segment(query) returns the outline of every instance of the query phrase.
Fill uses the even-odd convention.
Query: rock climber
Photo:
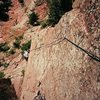
[[[27,62],[28,60],[29,52],[25,50],[22,54],[22,56]]]
[[[46,100],[45,96],[41,95],[40,91],[38,91],[37,96],[35,96],[33,100]]]

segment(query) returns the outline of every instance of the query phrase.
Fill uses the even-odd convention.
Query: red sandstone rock
[[[29,40],[30,38],[32,39],[32,43],[28,62],[24,61],[26,60],[22,60],[17,64],[19,65],[13,64],[15,61],[19,61],[21,59],[21,55],[15,56],[11,62],[12,65],[11,65],[4,71],[7,78],[10,74],[11,76],[12,82],[14,85],[17,95],[20,99],[18,100],[33,100],[33,98],[37,96],[40,90],[40,92],[41,96],[46,98],[46,100],[99,100],[100,96],[100,63],[94,60],[81,50],[77,48],[66,40],[61,41],[61,37],[65,36],[70,40],[86,50],[91,53],[99,57],[100,57],[100,43],[99,39],[100,35],[100,30],[99,28],[100,24],[99,22],[100,18],[96,19],[96,14],[98,17],[99,11],[99,6],[100,4],[98,0],[76,0],[73,7],[74,8],[72,11],[68,12],[63,16],[62,17],[58,24],[53,28],[49,27],[50,28],[40,29],[40,27],[35,27],[27,26],[27,20],[26,13],[31,10],[30,9],[30,3],[34,1],[32,0],[25,0],[26,10],[26,11],[22,8],[16,0],[13,0],[14,5],[9,12],[11,19],[7,22],[1,24],[4,24],[0,29],[3,34],[6,34],[4,35],[3,36],[4,40],[7,40],[9,36],[9,32],[14,34],[14,37],[19,35],[20,34],[24,34],[24,38]],[[40,19],[43,19],[46,15],[47,8],[45,3],[35,8],[35,10],[39,15]],[[24,68],[25,72],[25,76],[23,77],[21,72]],[[90,31],[92,23],[94,28]],[[16,20],[17,22],[18,25],[16,25]],[[25,20],[25,24],[24,22],[23,20]]]

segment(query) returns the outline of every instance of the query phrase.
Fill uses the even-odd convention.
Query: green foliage
[[[20,41],[16,40],[13,44],[14,47],[19,49],[20,47]]]
[[[23,39],[23,35],[19,36],[14,39],[20,41]]]
[[[60,2],[58,1],[60,0],[50,0],[52,1],[48,0],[47,0],[49,7],[49,12],[48,25],[54,26],[54,25],[58,23],[59,20],[64,13]]]
[[[29,16],[29,24],[31,25],[35,25],[35,22],[37,25],[38,19],[38,15],[34,12],[32,12]]]
[[[1,59],[0,62],[0,67],[8,68],[7,67],[9,66],[9,62],[8,64],[4,59]]]
[[[14,42],[13,43],[14,48],[18,48],[19,49],[20,48],[20,44],[21,42],[19,38],[17,37],[16,37]]]
[[[14,42],[13,43],[14,48],[16,48],[20,49],[21,45],[20,47],[21,41],[23,39],[23,35],[20,36],[16,37]],[[13,54],[13,50],[15,53],[14,49],[11,51]]]
[[[9,65],[10,64],[5,62],[2,66],[6,68],[9,66]]]
[[[0,70],[0,80],[2,77],[3,79],[5,75],[3,71],[2,73]]]
[[[1,43],[0,46],[0,52],[5,52],[9,50],[11,48],[6,44],[8,43]]]
[[[53,26],[58,23],[62,15],[66,12],[71,10],[72,8],[72,4],[74,0],[46,0],[49,8],[49,14],[48,23],[46,24]]]
[[[22,51],[26,51],[30,49],[31,44],[31,40],[26,43],[22,44],[21,49]]]

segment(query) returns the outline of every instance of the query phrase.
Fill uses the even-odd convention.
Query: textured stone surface
[[[46,99],[47,100],[99,100],[100,96],[100,62],[98,62],[94,60],[81,50],[77,48],[66,40],[63,40],[63,37],[67,37],[67,38],[86,50],[99,57],[100,57],[100,22],[99,13],[100,5],[99,0],[75,0],[73,7],[74,8],[72,11],[68,12],[64,15],[62,17],[58,24],[53,28],[49,27],[50,28],[40,29],[40,27],[35,27],[27,26],[26,22],[28,21],[26,14],[30,13],[31,11],[29,10],[34,10],[33,7],[34,7],[33,0],[26,0],[25,3],[26,7],[23,11],[23,8],[17,6],[18,2],[14,0],[16,3],[15,8],[12,10],[17,12],[9,12],[13,14],[13,19],[19,18],[16,20],[18,21],[17,25],[13,24],[8,24],[12,22],[9,22],[5,23],[4,28],[1,32],[6,31],[9,33],[10,29],[9,26],[10,26],[12,30],[11,31],[12,33],[17,35],[23,33],[26,40],[31,38],[32,40],[31,50],[30,51],[28,63],[26,61],[22,60],[22,61],[18,63],[18,65],[12,63],[20,61],[21,55],[16,56],[12,61],[10,67],[9,67],[4,71],[7,77],[10,75],[13,84],[17,95],[20,99],[18,100],[32,100],[35,98],[39,98],[39,96]],[[43,6],[40,6],[35,9],[41,16],[41,9],[45,10],[43,9],[47,6],[44,3]],[[25,75],[23,80],[22,72],[20,72],[24,69],[25,71]],[[45,14],[42,17],[40,16],[41,19]],[[11,27],[14,26],[13,28]]]
[[[41,20],[45,18],[47,14],[47,6],[45,2],[44,1],[44,0],[25,0],[23,8],[21,5],[18,1],[19,0],[12,0],[12,5],[13,5],[10,9],[8,13],[10,18],[9,17],[9,21],[5,22],[0,22],[0,42],[6,41],[10,39],[11,37],[15,37],[16,36],[20,33],[20,34],[25,33],[26,29],[27,31],[28,25],[27,25],[29,18],[28,20],[28,15],[34,11],[38,14],[39,18],[40,20],[41,18]],[[36,3],[34,2],[38,1],[36,2],[39,3],[41,2],[41,5],[36,6]]]
[[[32,43],[31,51],[28,63],[28,66],[27,66],[24,80],[22,90],[21,100],[29,100],[27,99],[33,100],[33,98],[37,95],[38,91],[40,91],[42,96],[45,96],[46,100],[99,100],[100,96],[100,63],[94,60],[81,50],[77,48],[65,40],[61,42],[57,41],[59,42],[54,43],[53,41],[55,41],[59,39],[64,36],[89,52],[99,57],[100,57],[100,38],[99,40],[100,33],[95,30],[92,32],[88,31],[88,27],[90,27],[89,23],[91,19],[89,15],[88,17],[88,21],[86,20],[88,11],[92,11],[91,10],[94,4],[96,10],[98,6],[95,6],[96,2],[100,3],[96,0],[95,4],[92,0],[89,1],[87,0],[83,3],[83,1],[78,9],[74,9],[71,11],[65,14],[61,19],[58,25],[56,25],[54,29],[49,28],[41,31],[35,31],[33,36]],[[84,13],[83,11],[82,13],[82,6],[84,11],[84,9],[85,9]],[[100,22],[99,25],[97,26],[100,26]],[[95,27],[98,29],[100,28]],[[90,7],[90,9],[87,8]],[[90,44],[92,43],[93,45]]]

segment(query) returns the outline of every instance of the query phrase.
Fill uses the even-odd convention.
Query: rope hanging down
[[[64,41],[65,40],[69,42],[73,45],[81,50],[85,53],[90,57],[96,61],[100,62],[100,58],[91,53],[84,49],[79,46],[73,42],[68,39],[69,38],[64,37]]]
[[[65,40],[73,45],[85,53],[94,60],[100,62],[100,57],[98,57],[95,55],[89,52],[76,44],[67,38],[65,37],[62,38],[62,37],[46,45],[41,45],[41,46],[31,50],[30,52],[32,52],[34,50],[38,50],[45,47],[46,48],[50,47],[64,41]],[[14,64],[17,63],[18,63],[22,60],[21,59],[17,62],[15,62],[12,64],[10,64],[10,66]],[[8,62],[11,63],[11,61],[14,59],[12,59]],[[19,52],[18,56],[20,54]]]

